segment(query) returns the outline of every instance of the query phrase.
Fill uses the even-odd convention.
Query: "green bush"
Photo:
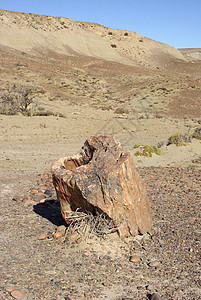
[[[192,139],[192,135],[187,133],[185,134],[179,133],[177,133],[169,137],[168,141],[167,146],[171,144],[175,144],[177,146],[183,146],[187,144],[185,143],[190,143]]]
[[[136,149],[137,148],[140,150],[136,151],[134,155],[137,156],[139,156],[152,157],[152,156],[154,153],[158,155],[161,155],[162,153],[161,149],[160,149],[155,145],[148,145],[148,144],[144,146],[139,144],[135,144],[134,148]]]

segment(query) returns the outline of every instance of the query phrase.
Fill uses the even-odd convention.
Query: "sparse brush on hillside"
[[[15,83],[12,87],[8,87],[5,89],[1,89],[0,92],[0,113],[3,114],[10,115],[14,115],[18,113],[26,114],[27,110],[28,112],[29,105],[33,102],[35,89],[31,86],[26,86],[20,85],[22,86],[16,86]]]
[[[169,137],[167,144],[167,146],[173,144],[175,144],[177,146],[182,146],[186,145],[186,144],[191,142],[192,138],[192,135],[188,133],[184,134],[180,133],[177,133]]]
[[[34,101],[35,95],[38,91],[34,87],[30,86],[26,86],[22,85],[18,86],[15,84],[11,87],[7,87],[3,89],[3,87],[0,91],[0,114],[8,115],[12,115],[21,114],[25,116],[51,116],[64,117],[65,119],[65,115],[48,110],[46,108],[38,106]],[[30,106],[32,103],[32,107]]]

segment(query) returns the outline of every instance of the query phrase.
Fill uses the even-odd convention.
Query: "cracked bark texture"
[[[68,223],[68,215],[69,211],[74,211],[78,210],[84,212],[88,211],[94,214],[103,213],[114,222],[114,226],[117,227],[118,234],[123,237],[134,236],[138,234],[144,234],[150,230],[152,221],[149,201],[145,189],[144,185],[135,168],[131,154],[123,151],[121,144],[112,137],[106,136],[91,136],[85,142],[80,154],[68,157],[62,157],[53,163],[52,170],[53,181],[60,204],[63,217]]]

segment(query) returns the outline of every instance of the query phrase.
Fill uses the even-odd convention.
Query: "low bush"
[[[200,139],[201,141],[201,126],[200,126],[196,128],[195,127],[194,133],[192,135],[193,138]]]
[[[192,135],[188,133],[184,134],[180,133],[177,133],[169,137],[168,141],[167,146],[173,144],[175,144],[177,146],[182,146],[186,145],[186,144],[191,142],[192,138]]]
[[[134,155],[137,156],[153,157],[151,156],[154,154],[161,155],[162,153],[161,149],[160,149],[155,145],[146,145],[144,146],[139,144],[135,144],[134,148],[136,149],[137,147],[138,151],[136,151]]]

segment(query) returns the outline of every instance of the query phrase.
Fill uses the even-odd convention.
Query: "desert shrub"
[[[113,48],[117,48],[116,44],[111,44],[112,49]]]
[[[140,39],[139,42],[143,42],[143,39]]]
[[[135,144],[134,147],[134,149],[138,148],[142,145],[140,144]]]
[[[56,112],[49,110],[44,109],[46,108],[40,108],[39,106],[39,109],[31,110],[28,111],[24,113],[24,115],[29,116],[54,116],[59,117],[66,118],[66,116],[60,113],[56,113]]]
[[[128,36],[128,33],[126,32],[125,31],[124,36]]]
[[[196,128],[195,127],[194,134],[193,132],[192,137],[197,139],[201,139],[201,126],[200,126]]]
[[[108,32],[108,35],[113,35],[113,33],[112,32]]]
[[[128,114],[129,113],[128,109],[127,109],[123,107],[121,107],[117,108],[114,112],[114,113],[119,114],[124,114],[124,113]]]
[[[22,85],[17,87],[15,84],[11,87],[9,87],[0,90],[0,112],[1,114],[12,115],[19,113],[25,114],[28,110],[29,105],[33,102],[34,94],[35,90],[33,87],[29,86],[24,86]]]
[[[148,144],[144,146],[139,144],[135,144],[134,148],[136,149],[136,148],[140,150],[136,151],[134,155],[137,156],[139,156],[152,157],[152,156],[154,153],[158,155],[161,155],[162,153],[161,149],[160,149],[155,145],[148,145]]]
[[[182,146],[187,144],[185,143],[190,143],[192,139],[192,135],[188,133],[184,134],[180,133],[177,133],[169,137],[168,141],[167,146],[171,144],[175,144],[177,146]]]

